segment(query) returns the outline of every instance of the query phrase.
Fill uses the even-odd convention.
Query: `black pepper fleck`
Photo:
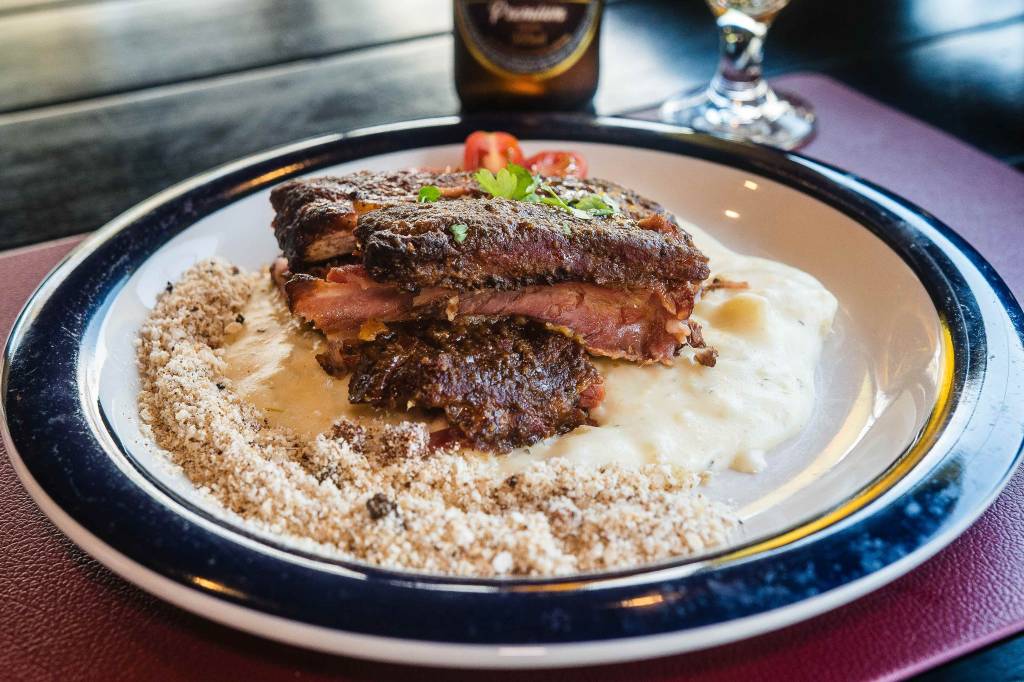
[[[216,386],[218,390],[224,390],[225,386],[225,384],[221,383],[217,383]]]
[[[170,294],[173,290],[173,284],[169,282],[168,281],[165,287],[165,291]]]
[[[382,493],[378,493],[367,500],[366,505],[370,515],[373,520],[378,520],[397,510],[397,505]]]
[[[518,482],[518,478],[515,474],[506,479],[505,483],[508,487],[513,488],[517,487]]]
[[[244,324],[245,320],[245,318],[242,314],[238,314],[235,319],[236,322],[240,324]]]

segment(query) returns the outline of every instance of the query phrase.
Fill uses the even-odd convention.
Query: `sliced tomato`
[[[525,167],[534,173],[544,176],[573,176],[583,178],[587,177],[588,168],[585,160],[579,153],[568,151],[546,150],[529,157],[525,162]]]
[[[465,141],[464,156],[464,170],[475,170],[479,168],[485,168],[495,173],[510,163],[523,164],[523,155],[516,137],[506,132],[500,132],[476,131],[469,135]]]

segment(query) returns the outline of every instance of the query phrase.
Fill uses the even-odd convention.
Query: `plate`
[[[6,345],[2,388],[5,442],[19,476],[42,509],[70,538],[117,573],[170,602],[225,624],[300,646],[374,659],[444,666],[543,667],[619,661],[699,649],[762,633],[835,608],[903,574],[952,541],[990,504],[1015,468],[1024,438],[1024,356],[1021,309],[991,267],[950,229],[910,203],[845,172],[800,156],[706,137],[657,124],[612,119],[539,116],[431,119],[321,137],[241,160],[184,182],[133,208],[91,236],[50,274],[24,308]],[[738,251],[773,258],[810,272],[837,296],[841,308],[817,375],[818,406],[807,429],[769,454],[769,469],[755,476],[726,471],[714,478],[707,493],[736,504],[745,523],[735,543],[714,553],[629,570],[553,579],[460,579],[388,570],[324,555],[253,531],[208,506],[139,431],[133,339],[158,293],[197,260],[215,254],[255,269],[275,254],[268,189],[288,178],[303,175],[453,163],[468,132],[481,128],[510,130],[530,149],[562,145],[583,152],[595,176],[613,179],[657,200]]]

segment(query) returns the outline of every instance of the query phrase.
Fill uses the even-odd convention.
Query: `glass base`
[[[660,110],[660,120],[719,137],[763,144],[786,150],[792,150],[808,142],[813,136],[815,128],[815,117],[812,106],[794,95],[780,95],[766,88],[755,104],[724,96],[712,88],[706,87],[666,101]]]

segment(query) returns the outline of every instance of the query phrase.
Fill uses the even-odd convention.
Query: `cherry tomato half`
[[[578,153],[567,151],[548,150],[537,153],[525,160],[525,167],[532,172],[544,176],[573,176],[583,178],[587,177],[588,168],[585,159]]]
[[[500,132],[476,131],[469,135],[465,141],[464,156],[464,170],[470,171],[480,168],[485,168],[495,173],[510,163],[523,164],[523,155],[516,137],[506,132]]]

